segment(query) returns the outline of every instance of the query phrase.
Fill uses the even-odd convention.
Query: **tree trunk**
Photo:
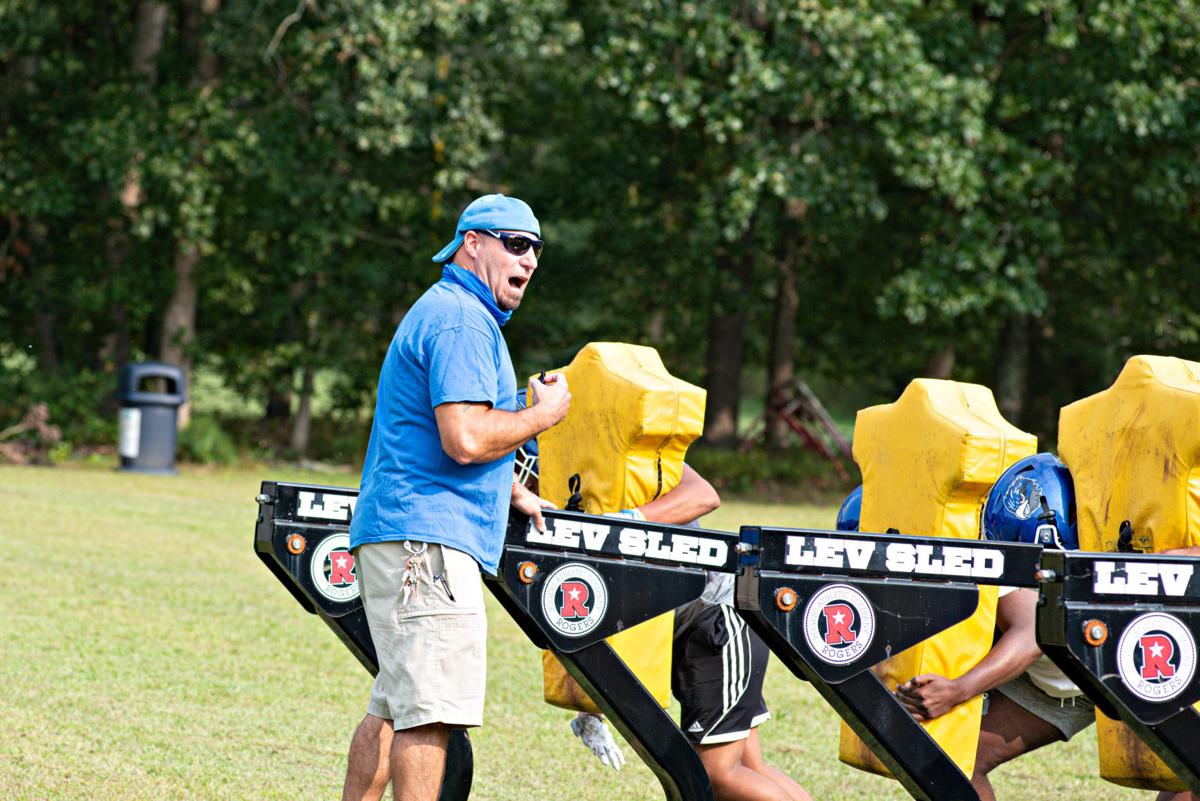
[[[114,370],[119,370],[129,361],[131,354],[129,313],[121,298],[120,277],[124,270],[124,266],[132,252],[129,238],[119,217],[109,219],[109,231],[105,238],[105,257],[109,271],[107,282],[113,293],[110,312],[113,327],[103,340],[100,356],[102,364],[111,364]],[[129,170],[126,175],[126,191],[130,188],[130,179],[137,180],[135,171]],[[105,203],[108,199],[107,189],[98,192],[98,202]],[[128,192],[122,192],[122,202],[134,199]],[[128,215],[136,211],[136,206],[125,205],[125,209]],[[137,185],[137,201],[140,202],[140,181]]]
[[[181,25],[181,44],[185,56],[194,62],[193,86],[202,88],[215,82],[219,74],[219,62],[216,54],[204,46],[203,34],[207,23],[220,7],[220,0],[185,0],[182,6]]]
[[[953,342],[949,342],[927,360],[923,373],[924,377],[940,379],[950,379],[955,363],[955,347]]]
[[[665,329],[666,317],[665,311],[660,308],[652,311],[647,322],[646,329],[646,334],[647,338],[652,344],[657,345],[663,341]]]
[[[183,429],[190,420],[190,410],[192,391],[192,360],[189,347],[195,336],[195,324],[197,305],[197,289],[195,279],[195,270],[200,260],[199,247],[177,247],[174,259],[175,288],[165,308],[159,352],[160,361],[179,366],[183,369],[188,399],[179,409],[178,426]]]
[[[298,409],[294,422],[291,440],[291,450],[296,454],[297,458],[303,459],[307,453],[309,444],[311,423],[311,405],[314,381],[314,369],[310,366],[305,366],[303,370],[303,376]]]
[[[704,432],[704,440],[710,446],[729,449],[735,447],[740,399],[740,379],[744,326],[744,314],[735,313],[714,316],[709,332],[707,396]]]
[[[139,5],[133,46],[130,52],[130,67],[133,73],[143,79],[148,87],[153,87],[157,80],[158,62],[164,40],[168,11],[167,4],[155,0],[143,0]],[[104,339],[100,355],[102,364],[110,364],[118,370],[130,359],[129,323],[127,310],[121,300],[114,300],[110,315],[116,327]],[[110,229],[105,239],[105,254],[108,264],[110,285],[117,286],[125,264],[133,251],[122,219],[117,217],[110,220]],[[118,200],[128,219],[132,220],[143,200],[142,177],[136,160],[127,166]],[[105,190],[99,202],[103,203],[109,200]]]
[[[39,368],[49,376],[56,376],[60,369],[56,336],[56,316],[52,308],[47,305],[54,296],[50,290],[45,267],[37,264],[31,258],[29,266],[36,295],[33,311],[34,315],[36,352]],[[35,255],[43,251],[40,248],[34,251]]]
[[[1005,418],[1014,424],[1019,424],[1024,410],[1031,343],[1030,328],[1035,322],[1031,316],[1015,315],[1007,318],[1001,332],[997,348],[995,392],[998,407]]]
[[[746,315],[744,302],[753,276],[753,221],[740,242],[718,254],[718,278],[709,333],[707,360],[707,393],[704,440],[711,447],[730,449],[736,446],[738,413],[740,405],[743,344]]]
[[[795,383],[795,334],[798,299],[795,258],[797,248],[795,242],[788,242],[783,245],[784,251],[778,265],[777,288],[768,360],[768,386],[766,402],[768,410],[779,408],[789,400]],[[772,416],[767,418],[766,441],[768,448],[782,449],[787,446],[792,430],[782,418]]]
[[[139,4],[133,48],[131,54],[131,67],[134,73],[153,85],[157,78],[158,57],[163,45],[168,8],[165,3],[154,0],[143,0]]]
[[[195,280],[196,269],[201,257],[198,244],[181,240],[176,246],[174,265],[176,286],[164,314],[161,354],[164,361],[172,361],[183,368],[189,392],[188,399],[179,409],[178,426],[183,429],[190,420],[192,365],[187,346],[194,340],[198,293]],[[181,46],[185,54],[194,58],[195,68],[193,84],[203,91],[209,91],[218,78],[218,62],[216,56],[204,47],[203,34],[207,20],[219,9],[219,0],[188,0],[183,4],[181,23],[182,31]],[[193,147],[197,153],[205,147],[204,141],[196,141]]]

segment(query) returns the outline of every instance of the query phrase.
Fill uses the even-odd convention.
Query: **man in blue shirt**
[[[540,224],[526,203],[501,195],[489,195],[473,200],[460,217],[454,239],[433,258],[444,266],[442,276],[407,312],[391,343],[381,371],[375,412],[351,534],[363,603],[380,664],[366,713],[351,742],[343,799],[379,799],[391,779],[396,801],[435,801],[439,791],[450,729],[482,725],[486,628],[479,569],[496,572],[510,504],[543,527],[540,510],[550,505],[513,480],[513,451],[566,416],[570,398],[565,377],[558,373],[533,382],[530,407],[517,409],[515,373],[500,329],[519,305],[541,255]]]

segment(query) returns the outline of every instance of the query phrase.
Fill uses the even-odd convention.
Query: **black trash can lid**
[[[186,398],[184,371],[179,366],[158,362],[133,362],[125,365],[121,371],[118,384],[118,398],[124,404],[148,404],[178,406],[182,404]],[[168,392],[144,391],[140,389],[143,382],[152,379],[164,379],[170,388]]]

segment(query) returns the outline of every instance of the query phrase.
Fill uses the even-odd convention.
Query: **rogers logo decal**
[[[854,662],[864,654],[872,642],[875,631],[874,611],[869,601],[861,591],[847,584],[833,584],[820,589],[806,605],[803,618],[805,638],[809,647],[818,658],[831,664],[844,665]]]
[[[314,549],[310,566],[313,585],[324,597],[335,602],[346,603],[356,600],[359,596],[355,559],[350,549],[349,534],[342,532],[327,537]]]
[[[568,637],[582,637],[597,627],[603,619],[607,610],[607,588],[601,576],[592,568],[580,563],[568,563],[554,570],[546,579],[542,588],[542,610],[546,619],[553,628]]]
[[[1169,614],[1154,612],[1139,616],[1122,632],[1117,651],[1118,672],[1123,683],[1136,696],[1150,702],[1165,702],[1179,695],[1190,685],[1196,669],[1196,648],[1193,635],[1179,619]]]

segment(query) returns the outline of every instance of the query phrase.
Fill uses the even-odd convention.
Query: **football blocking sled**
[[[349,551],[349,526],[358,494],[356,489],[265,481],[261,486],[254,544],[257,555],[306,611],[316,615],[327,624],[372,676],[378,673],[377,656],[369,631],[359,592],[353,554]],[[439,801],[464,801],[468,798],[473,776],[473,751],[466,730],[453,730],[449,744]]]
[[[564,420],[539,436],[539,495],[565,509],[574,494],[571,477],[579,477],[577,508],[596,515],[638,507],[673,489],[680,481],[686,449],[702,432],[706,391],[670,375],[654,348],[620,343],[589,343],[560,372],[565,375],[572,392],[572,405]],[[608,642],[663,707],[669,705],[673,612],[669,610],[662,615],[613,635]],[[543,656],[544,699],[549,703],[569,709],[592,712],[599,709],[548,651]]]
[[[735,572],[741,550],[746,554],[736,590],[742,613],[795,674],[809,680],[859,734],[872,743],[889,768],[917,799],[975,800],[967,779],[870,672],[869,665],[964,618],[977,606],[975,581],[1027,585],[1036,560],[1037,546],[977,544],[837,532],[779,532],[748,528],[739,535],[572,512],[546,511],[547,532],[538,532],[524,515],[511,516],[498,576],[485,576],[485,583],[534,644],[553,651],[568,673],[607,716],[656,775],[668,801],[712,801],[712,790],[700,758],[663,708],[607,642],[608,637],[697,598],[704,591],[706,571]],[[352,565],[346,535],[357,494],[356,490],[263,482],[255,546],[260,557],[306,609],[319,615],[366,667],[374,672],[374,651],[358,599]],[[857,635],[846,656],[818,657],[806,648],[802,613],[823,589],[817,623],[844,639],[849,630]],[[449,755],[441,799],[466,799],[471,780],[469,743],[464,733]],[[840,604],[870,616],[873,628],[865,632],[853,622],[841,624],[825,612]],[[777,603],[794,591],[796,615],[783,614]],[[840,596],[847,586],[859,595]]]
[[[656,698],[608,642],[612,635],[651,620],[702,595],[708,570],[732,573],[736,564],[737,534],[575,512],[546,510],[543,514],[547,530],[540,533],[524,515],[512,513],[498,575],[485,577],[485,582],[535,646],[551,651],[560,665],[621,733],[657,777],[668,801],[713,801],[711,785],[698,755]]]
[[[871,667],[940,633],[957,630],[976,613],[982,593],[995,593],[995,585],[1034,587],[1040,546],[1032,545],[876,534],[743,527],[740,534],[741,567],[736,582],[736,604],[740,613],[795,675],[808,681],[839,714],[855,741],[872,750],[871,759],[899,781],[914,798],[924,801],[977,801],[978,796],[951,753],[909,714]],[[970,736],[973,750],[978,730],[978,720]]]
[[[862,409],[857,416],[853,452],[864,478],[860,531],[898,531],[912,535],[978,540],[980,511],[990,487],[1011,464],[1036,452],[1036,439],[1003,420],[989,389],[979,385],[931,379],[914,379],[895,403]],[[886,687],[892,688],[922,673],[936,673],[954,679],[968,671],[989,652],[992,642],[998,589],[986,581],[978,593],[978,605],[959,623],[935,636],[895,649],[874,669]],[[967,776],[972,775],[982,713],[982,697],[977,697],[922,725]],[[842,729],[839,757],[852,766],[885,775],[890,771],[847,723]]]
[[[701,763],[679,729],[606,642],[605,636],[698,597],[705,584],[705,570],[739,570],[736,595],[740,612],[796,675],[808,679],[916,799],[976,799],[968,781],[950,758],[906,712],[868,668],[873,663],[967,617],[977,604],[975,583],[1032,586],[1038,546],[836,532],[743,528],[739,544],[732,534],[565,512],[546,512],[548,531],[538,533],[522,515],[512,517],[499,575],[485,581],[536,646],[559,649],[559,660],[619,729],[660,780],[667,799],[711,799],[711,789]],[[1165,630],[1180,642],[1200,625],[1200,583],[1192,569],[1197,559],[1045,553],[1039,631],[1046,652],[1110,714],[1123,716],[1191,785],[1197,769],[1198,718],[1188,707],[1200,694],[1194,677],[1167,705],[1134,701],[1112,684],[1120,669],[1122,633],[1152,610],[1174,615],[1183,627]],[[254,544],[259,556],[304,607],[322,618],[372,674],[376,659],[356,589],[346,535],[357,492],[351,489],[264,482]],[[460,731],[452,741],[440,799],[466,799],[472,770],[469,739]],[[1110,634],[1108,650],[1086,641],[1083,623],[1104,615]],[[581,589],[582,603],[567,603],[570,589]],[[1080,559],[1118,560],[1112,566],[1081,563]],[[1133,630],[1138,641],[1162,632]],[[1164,597],[1147,598],[1149,586]]]
[[[1037,616],[1037,637],[1043,651],[1097,704],[1097,718],[1109,727],[1098,732],[1103,777],[1124,785],[1200,792],[1200,716],[1192,706],[1200,697],[1200,681],[1196,669],[1196,632],[1200,630],[1200,559],[1187,557],[1047,551],[1042,554],[1042,585]]]
[[[523,515],[513,515],[498,576],[484,576],[486,585],[536,646],[554,651],[566,671],[609,718],[658,777],[668,801],[712,801],[711,786],[699,757],[656,699],[605,640],[611,636],[699,597],[705,588],[706,569],[733,571],[737,535],[575,513],[546,511],[548,533],[537,532]],[[354,489],[264,482],[258,500],[260,507],[254,549],[265,564],[306,610],[319,616],[373,675],[378,664],[358,592],[353,556],[348,549],[348,530],[358,492]],[[469,796],[474,759],[467,733],[457,730],[452,737],[440,801],[462,801]],[[579,590],[580,596],[568,603],[570,590]]]
[[[564,667],[621,732],[660,780],[667,799],[712,799],[711,788],[701,762],[682,733],[604,639],[610,634],[695,599],[704,589],[705,571],[736,572],[737,610],[798,677],[809,680],[915,798],[925,801],[978,801],[968,779],[870,670],[871,665],[968,618],[978,605],[979,584],[1033,587],[1040,546],[820,531],[743,528],[740,535],[571,512],[546,511],[546,532],[539,532],[522,515],[512,515],[499,575],[484,579],[536,646],[552,649]],[[582,606],[571,598],[588,599]]]
[[[1059,454],[1071,471],[1075,486],[1080,547],[1084,551],[1153,553],[1200,544],[1200,363],[1170,357],[1132,356],[1110,388],[1065,407],[1060,415]],[[1148,748],[1125,724],[1118,722],[1111,706],[1101,706],[1108,714],[1097,712],[1100,776],[1123,786],[1179,791],[1185,783],[1197,789],[1193,781],[1183,781],[1154,752],[1162,753],[1161,747]],[[1155,690],[1162,696],[1159,709],[1173,707],[1186,692],[1179,684],[1181,669],[1194,667],[1195,649],[1181,641],[1170,662],[1165,663],[1158,683],[1180,691]],[[1110,614],[1119,596],[1105,597],[1105,615]],[[1137,580],[1125,575],[1119,579],[1132,586]],[[1142,602],[1158,601],[1160,596],[1141,597]],[[1101,617],[1112,631],[1114,626],[1107,616]],[[1144,723],[1144,711],[1133,715]],[[1147,579],[1144,588],[1154,584]]]

